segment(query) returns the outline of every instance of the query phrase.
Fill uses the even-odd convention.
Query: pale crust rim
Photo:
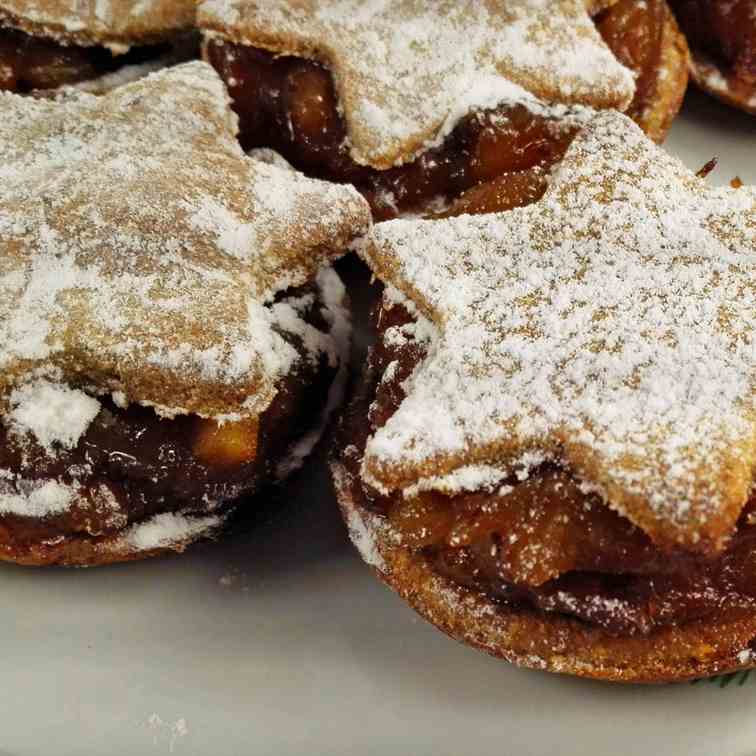
[[[149,16],[142,22],[124,26],[117,30],[105,31],[92,28],[85,28],[74,30],[66,27],[65,23],[41,22],[33,21],[0,6],[0,28],[9,28],[21,31],[33,37],[43,37],[65,46],[74,45],[85,47],[99,46],[116,48],[116,52],[126,52],[131,47],[158,44],[192,32],[195,28],[194,19],[185,14],[176,14],[175,18],[169,20],[165,12],[157,12]]]

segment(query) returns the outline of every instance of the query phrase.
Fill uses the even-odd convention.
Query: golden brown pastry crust
[[[633,5],[658,19],[659,26],[658,37],[659,56],[657,60],[647,66],[642,75],[645,80],[636,93],[634,101],[626,112],[644,131],[650,138],[659,143],[663,141],[675,117],[679,111],[687,88],[689,75],[690,55],[686,39],[680,30],[673,13],[665,0],[625,0],[625,4]],[[624,60],[621,50],[615,52],[623,63],[630,65],[631,61]]]
[[[686,40],[682,34],[670,9],[665,2],[665,18],[661,38],[661,61],[656,73],[653,96],[647,108],[637,120],[642,129],[653,139],[658,142],[663,141],[675,117],[681,108],[688,82],[688,73],[690,62],[690,54]]]
[[[331,465],[338,500],[353,541],[380,579],[393,589],[423,617],[453,638],[519,666],[608,681],[632,683],[666,683],[730,672],[755,666],[749,645],[756,635],[756,612],[724,612],[715,620],[694,621],[683,626],[670,626],[646,636],[615,637],[603,630],[560,615],[498,605],[482,594],[467,590],[436,574],[423,558],[396,544],[378,516],[368,512],[355,500],[351,489],[354,484],[343,464],[337,459]]]
[[[340,364],[348,330],[341,283],[327,264],[371,224],[368,205],[352,188],[315,182],[286,167],[246,157],[239,145],[225,87],[209,65],[197,62],[167,70],[100,98],[68,90],[54,101],[1,93],[0,151],[4,171],[0,207],[0,559],[27,564],[100,564],[177,549],[219,526],[238,498],[282,477],[310,451],[313,434],[302,435],[330,399],[329,386]],[[248,427],[240,460],[228,446],[221,452],[189,423],[158,418],[200,414],[226,428]],[[124,417],[133,408],[150,419]],[[103,501],[92,495],[102,487]]]
[[[104,3],[96,0],[0,0],[0,25],[19,29],[31,35],[52,38],[63,44],[92,45],[126,47],[158,42],[193,28],[195,19],[195,0],[149,0],[137,3],[132,0],[108,0]]]
[[[340,504],[356,546],[381,577],[425,617],[455,638],[522,665],[602,679],[635,682],[663,682],[720,673],[755,665],[756,610],[733,595],[723,596],[704,620],[698,612],[665,613],[665,621],[628,633],[586,611],[582,623],[568,600],[556,605],[571,616],[560,615],[544,602],[540,611],[518,590],[530,590],[540,579],[513,578],[501,543],[517,543],[532,563],[546,556],[548,537],[535,526],[518,532],[507,521],[491,524],[494,497],[506,497],[530,472],[500,464],[505,455],[475,456],[475,443],[493,427],[505,444],[517,439],[507,426],[488,425],[525,400],[534,384],[510,379],[530,370],[539,387],[553,364],[558,404],[567,396],[562,378],[583,383],[595,402],[605,373],[580,363],[579,351],[568,347],[570,315],[563,315],[559,303],[602,308],[602,297],[612,291],[610,307],[581,319],[574,334],[607,328],[606,336],[589,338],[588,354],[595,355],[623,331],[631,344],[648,338],[643,367],[662,376],[628,386],[659,386],[687,359],[664,359],[670,335],[680,324],[685,339],[701,337],[701,358],[689,363],[696,375],[712,352],[720,328],[735,326],[732,318],[723,323],[715,304],[718,286],[708,290],[704,302],[715,313],[708,325],[672,320],[670,328],[646,330],[645,314],[629,315],[608,325],[608,310],[648,302],[641,293],[671,291],[656,275],[647,290],[646,275],[667,253],[678,262],[677,244],[711,256],[700,273],[673,274],[675,285],[687,274],[698,284],[725,248],[751,267],[756,204],[752,189],[712,189],[655,147],[622,114],[603,112],[580,132],[551,176],[547,192],[539,202],[518,210],[446,221],[406,220],[377,225],[359,252],[385,285],[383,308],[375,313],[378,341],[352,407],[346,412],[341,448],[332,468]],[[719,469],[700,472],[703,483],[720,482],[730,500],[695,524],[691,520],[672,536],[682,523],[675,513],[652,522],[639,508],[619,510],[657,543],[663,563],[679,558],[675,546],[714,557],[733,531],[752,490],[753,450],[749,423],[742,444],[722,445],[734,456]],[[632,547],[621,554],[615,534],[603,538],[593,527],[597,554],[615,553],[611,566],[594,574],[631,574]],[[602,583],[573,565],[564,568],[577,596],[594,606],[606,596]],[[569,269],[590,286],[561,294],[541,287],[550,269],[559,281]],[[753,280],[746,274],[737,288],[747,301],[740,332],[751,334]],[[482,498],[468,508],[463,498],[445,500],[436,507],[413,507],[426,492]],[[733,425],[742,411],[752,425],[753,378],[746,378],[742,403],[736,398]],[[678,470],[693,471],[695,464],[685,460],[680,469],[671,464],[648,479],[664,487]],[[654,408],[639,425],[643,440],[649,439],[659,404],[646,399],[636,406]],[[595,261],[607,253],[609,283],[592,279]],[[733,366],[739,375],[751,376],[753,363],[750,347]],[[704,581],[696,577],[676,594],[683,600],[696,597]],[[511,321],[512,342],[488,339],[491,330]],[[652,312],[654,323],[676,311],[667,293],[664,302]],[[640,466],[663,456],[654,451],[632,469],[633,484],[641,478]],[[586,498],[596,490],[595,467],[584,477]],[[687,412],[704,394],[697,387],[680,406]],[[650,594],[654,609],[664,603],[658,580]],[[550,224],[549,217],[563,202],[573,210]],[[635,261],[624,267],[620,285],[614,272],[628,252]],[[470,329],[470,317],[487,302],[492,306]],[[542,363],[533,347],[544,339],[550,343]],[[678,423],[665,413],[670,428],[684,433],[688,416]],[[573,223],[578,230],[573,246],[561,242]],[[723,397],[725,369],[707,371],[723,381],[714,400]],[[684,230],[668,247],[666,233],[670,227]],[[630,418],[634,399],[613,420]],[[536,327],[526,311],[546,313]],[[683,501],[677,490],[668,497],[673,508]],[[740,465],[742,490],[732,490]],[[688,441],[685,447],[692,457],[701,449]],[[742,571],[743,584],[750,586],[751,568]],[[716,491],[701,498],[707,507],[715,500]],[[570,357],[564,363],[554,357],[561,348]],[[615,413],[619,396],[615,393],[607,406]],[[476,536],[490,527],[494,535],[488,540]],[[581,263],[571,268],[571,253],[578,253]],[[697,298],[679,287],[674,296]],[[732,298],[720,289],[720,301],[728,305]],[[622,353],[634,363],[638,349]],[[384,472],[400,471],[395,484]],[[518,281],[512,278],[525,254]],[[604,501],[614,507],[614,489]],[[546,588],[559,592],[568,582]],[[697,439],[703,445],[715,431]],[[412,474],[399,478],[414,463]]]

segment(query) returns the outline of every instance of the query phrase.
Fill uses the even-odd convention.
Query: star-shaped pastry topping
[[[199,26],[213,34],[273,51],[318,59],[333,72],[354,160],[382,169],[411,159],[420,150],[448,133],[459,119],[472,110],[492,107],[504,101],[540,100],[625,109],[634,96],[634,76],[616,60],[595,29],[584,0],[387,0],[367,3],[362,0],[266,0],[204,0],[199,9]]]
[[[0,0],[0,25],[5,24],[21,29],[33,35],[41,34],[81,44],[126,45],[156,41],[178,31],[192,29],[195,18],[195,4],[194,0],[88,0]]]
[[[377,225],[363,253],[379,277],[401,290],[439,330],[427,355],[405,384],[406,396],[398,410],[368,443],[362,469],[368,480],[385,489],[403,489],[430,477],[447,475],[464,466],[486,464],[512,470],[533,454],[565,466],[584,484],[660,542],[711,551],[721,546],[751,492],[756,462],[756,189],[711,188],[650,142],[625,116],[609,112],[597,115],[573,142],[542,200],[530,206],[498,214],[433,221],[398,221]]]
[[[295,365],[297,353],[283,337],[279,319],[305,327],[285,305],[273,302],[278,293],[313,280],[319,268],[342,252],[346,244],[370,226],[369,207],[353,189],[312,180],[292,171],[247,158],[236,141],[236,122],[223,84],[209,65],[199,62],[173,68],[99,98],[76,92],[54,102],[0,93],[0,338],[0,408],[12,387],[39,373],[100,392],[119,391],[130,401],[158,406],[164,413],[192,412],[213,417],[229,413],[255,414],[265,409],[275,393],[277,381]],[[297,333],[305,345],[312,342],[313,334]]]

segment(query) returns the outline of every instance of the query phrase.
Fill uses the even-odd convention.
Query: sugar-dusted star
[[[204,0],[199,9],[200,27],[233,40],[285,54],[314,58],[331,68],[344,115],[353,159],[381,169],[408,158],[454,126],[457,120],[471,110],[494,107],[499,102],[537,97],[546,101],[625,109],[634,96],[634,76],[617,61],[596,30],[588,11],[603,4],[582,0],[384,0],[377,3],[358,0]]]
[[[609,112],[597,115],[575,139],[540,202],[510,212],[433,221],[404,220],[377,225],[363,251],[378,277],[400,289],[439,330],[426,356],[404,386],[407,394],[396,413],[368,442],[363,465],[367,476],[383,489],[405,489],[420,479],[446,475],[465,465],[486,464],[510,470],[534,454],[562,465],[661,543],[712,551],[724,543],[752,489],[756,459],[756,188],[712,188],[650,142],[626,116]]]
[[[216,416],[243,407],[252,415],[264,410],[273,397],[277,380],[288,372],[297,354],[280,333],[273,301],[277,293],[312,280],[320,267],[336,256],[352,238],[368,229],[369,207],[352,188],[326,184],[245,156],[236,141],[236,123],[222,82],[207,64],[192,63],[155,75],[100,98],[75,92],[53,102],[0,93],[0,348],[0,403],[14,385],[42,370],[102,392],[118,391],[128,400],[157,405],[164,413],[188,412]]]

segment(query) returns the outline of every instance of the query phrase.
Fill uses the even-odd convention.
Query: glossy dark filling
[[[92,80],[130,65],[139,64],[157,58],[171,49],[170,45],[155,45],[134,47],[123,55],[114,55],[107,48],[97,46],[87,47],[72,45],[62,45],[50,40],[34,37],[18,30],[0,28],[0,89],[23,94],[38,90],[46,90]]]
[[[523,107],[502,107],[495,110],[475,113],[462,120],[441,146],[429,150],[410,163],[382,171],[356,164],[349,155],[344,121],[339,112],[331,74],[321,65],[301,58],[278,56],[255,48],[211,38],[204,54],[227,84],[240,120],[240,138],[244,148],[272,147],[299,169],[315,177],[354,184],[370,203],[377,220],[387,219],[407,210],[432,214],[467,192],[477,188],[478,204],[489,209],[507,209],[514,206],[509,198],[503,205],[497,204],[496,195],[501,192],[500,176],[515,177],[521,172],[547,168],[560,159],[574,134],[574,128],[549,118],[537,116]],[[598,26],[610,48],[618,50],[621,61],[638,71],[638,94],[632,110],[642,111],[650,94],[650,80],[658,62],[660,37],[659,0],[648,0],[639,11],[637,0],[620,0],[619,4],[601,17]]]
[[[685,553],[662,551],[640,530],[593,497],[581,493],[567,471],[549,465],[533,472],[527,482],[508,480],[515,492],[504,500],[483,491],[452,496],[429,492],[407,501],[399,494],[386,497],[360,483],[359,464],[367,440],[396,410],[403,397],[401,386],[424,354],[417,345],[389,346],[380,338],[387,328],[411,322],[412,318],[401,306],[379,311],[378,339],[356,396],[345,417],[339,448],[354,444],[361,454],[343,456],[354,478],[350,493],[359,505],[383,516],[402,534],[403,544],[428,561],[435,571],[457,583],[485,594],[495,602],[568,615],[619,636],[646,634],[670,624],[681,624],[735,609],[756,610],[756,526],[750,523],[756,511],[756,496],[746,506],[728,549],[720,555],[710,559]],[[380,382],[388,364],[396,360],[399,366],[390,380]]]

